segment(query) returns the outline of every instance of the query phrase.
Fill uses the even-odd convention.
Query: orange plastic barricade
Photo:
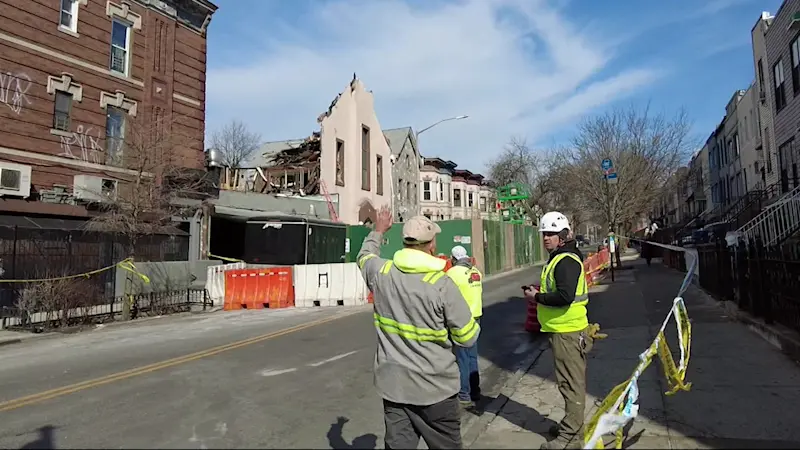
[[[243,280],[246,269],[237,269],[235,270],[229,270],[225,272],[225,291],[223,309],[226,310],[236,310],[241,309],[244,297],[243,290],[245,284]]]
[[[294,306],[294,293],[292,267],[274,267],[276,268],[230,270],[226,272],[226,285],[224,310],[248,309],[260,309],[267,308],[274,309],[290,307]]]
[[[537,310],[537,306],[536,302],[532,299],[526,297],[527,303],[527,310],[525,326],[525,330],[530,333],[536,333],[541,331],[541,326],[538,320]]]

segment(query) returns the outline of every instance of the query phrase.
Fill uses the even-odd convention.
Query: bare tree
[[[548,211],[558,210],[569,216],[572,222],[580,223],[583,219],[579,202],[570,191],[569,184],[562,167],[564,159],[561,150],[535,150],[530,148],[523,138],[512,138],[498,157],[489,164],[490,178],[498,184],[503,185],[513,182],[521,183],[528,191],[529,197],[527,203],[523,205],[532,219]]]
[[[638,109],[633,106],[625,109],[616,109],[599,116],[588,118],[579,127],[571,146],[562,155],[563,170],[572,181],[570,189],[573,195],[581,200],[582,205],[586,212],[595,217],[602,217],[605,224],[619,234],[627,234],[632,224],[652,210],[669,179],[689,157],[697,144],[689,136],[691,126],[684,111],[680,111],[673,118],[662,114],[652,114],[648,108]],[[601,167],[602,159],[611,158],[618,175],[616,183],[606,183]]]
[[[178,116],[145,120],[132,120],[125,124],[125,138],[117,142],[106,142],[107,147],[117,155],[116,162],[129,170],[126,174],[115,175],[115,184],[104,188],[102,192],[96,193],[100,212],[87,223],[87,230],[115,234],[121,238],[127,257],[135,258],[145,237],[172,234],[176,230],[172,227],[173,217],[190,215],[208,195],[206,173],[199,168],[202,164],[202,155],[199,149],[190,147],[193,139],[178,132]],[[129,303],[125,301],[124,318],[130,317]]]
[[[252,132],[240,121],[234,120],[213,132],[210,138],[210,147],[218,151],[222,159],[222,163],[226,166],[232,168],[240,168],[242,164],[251,158],[261,144],[261,138],[259,134]]]

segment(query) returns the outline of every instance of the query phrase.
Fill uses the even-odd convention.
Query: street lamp
[[[468,115],[462,115],[458,116],[442,119],[424,128],[416,133],[415,137],[417,137],[422,133],[442,123],[447,121],[460,120],[465,119],[469,117]]]

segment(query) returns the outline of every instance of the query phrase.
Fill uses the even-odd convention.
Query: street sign
[[[617,182],[618,176],[616,172],[615,168],[611,167],[606,173],[605,177],[607,181],[607,182],[612,183],[612,184]]]
[[[612,160],[607,158],[602,160],[601,167],[603,171],[608,172],[613,166]]]

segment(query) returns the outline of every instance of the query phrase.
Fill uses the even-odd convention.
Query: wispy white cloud
[[[243,119],[269,139],[300,138],[316,128],[315,118],[356,73],[374,93],[378,118],[384,128],[410,125],[419,128],[446,117],[467,113],[468,120],[443,124],[421,137],[421,152],[456,160],[462,167],[483,171],[483,163],[498,152],[511,135],[526,136],[532,141],[545,138],[594,109],[629,95],[655,80],[659,72],[643,66],[615,70],[609,66],[614,56],[612,43],[586,34],[561,11],[542,0],[468,0],[446,3],[426,4],[420,10],[400,1],[335,0],[317,4],[305,14],[302,26],[283,24],[265,28],[262,47],[253,49],[252,58],[239,65],[209,68],[207,88],[210,129],[233,117]]]

